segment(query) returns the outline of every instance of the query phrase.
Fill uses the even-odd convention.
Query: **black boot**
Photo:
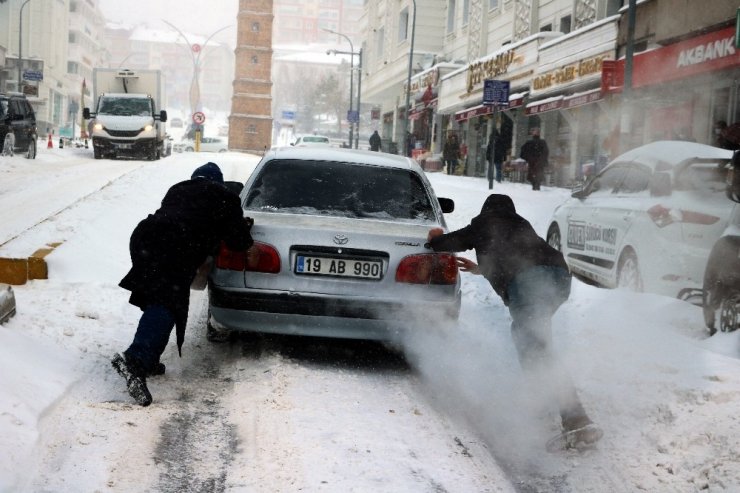
[[[111,362],[113,367],[126,381],[128,391],[131,396],[139,405],[144,406],[150,405],[152,401],[152,397],[146,385],[146,377],[145,372],[141,370],[139,365],[132,361],[128,358],[116,352]]]
[[[164,364],[160,362],[159,361],[149,373],[148,376],[156,376],[163,375],[165,372],[166,368]]]

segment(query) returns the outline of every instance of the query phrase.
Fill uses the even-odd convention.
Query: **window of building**
[[[462,9],[463,10],[462,15],[463,16],[462,23],[463,26],[467,26],[469,22],[469,0],[463,0]]]
[[[622,5],[623,1],[621,0],[607,0],[607,9],[606,14],[607,16],[611,16],[617,14]]]
[[[252,124],[249,124],[247,127],[247,133],[252,134],[256,134],[257,132],[256,125]]]
[[[255,54],[253,57],[252,55],[251,62],[253,64],[258,64],[259,62],[259,60],[257,56]]]
[[[251,30],[254,32],[259,32],[260,30],[260,23],[258,22],[253,22],[251,25]]]
[[[376,51],[378,60],[384,60],[384,28],[382,27],[376,30]]]
[[[78,74],[79,72],[79,66],[77,62],[69,61],[67,63],[67,73],[70,74]]]
[[[74,44],[76,43],[76,39],[77,37],[75,33],[71,32],[68,35],[68,41],[70,44]]]
[[[409,11],[407,6],[401,11],[399,15],[398,36],[398,41],[399,43],[406,40],[408,35]]]
[[[489,10],[493,10],[499,7],[499,0],[488,0],[488,4]]]
[[[540,28],[540,32],[551,32],[552,30],[552,24],[546,24]]]
[[[560,26],[559,31],[566,34],[570,32],[571,30],[571,17],[572,16],[568,15],[563,17],[560,20]]]
[[[452,33],[455,29],[455,22],[456,4],[456,0],[448,0],[447,23],[447,33]]]

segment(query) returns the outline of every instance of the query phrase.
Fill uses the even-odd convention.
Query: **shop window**
[[[571,29],[571,17],[572,16],[568,15],[563,17],[560,20],[560,26],[559,31],[565,34],[570,33]]]

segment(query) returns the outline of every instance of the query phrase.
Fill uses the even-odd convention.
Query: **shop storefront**
[[[542,138],[547,141],[550,151],[550,183],[559,186],[567,186],[596,170],[607,162],[610,156],[605,144],[619,119],[619,112],[613,108],[614,102],[605,98],[605,93],[601,89],[602,69],[604,62],[614,59],[617,35],[617,18],[609,18],[540,46],[539,63],[532,81],[529,100],[526,105],[525,112],[529,131],[534,127],[540,128]]]
[[[523,119],[522,109],[537,62],[538,46],[560,35],[555,33],[538,33],[514,44],[511,44],[456,71],[443,78],[441,83],[438,110],[443,116],[442,139],[446,138],[447,133],[456,132],[468,150],[464,169],[464,173],[470,176],[486,176],[487,163],[485,153],[489,137],[494,125],[493,108],[482,105],[484,80],[506,80],[510,82],[510,95],[508,107],[502,108],[498,112],[500,117],[496,123],[509,142],[512,156],[516,156],[516,150],[523,142],[518,141],[517,128],[521,127]]]
[[[625,132],[630,138],[627,148],[658,140],[672,139],[689,140],[712,145],[717,144],[713,129],[716,122],[723,121],[729,124],[740,120],[740,49],[735,48],[735,27],[728,27],[707,33],[634,56],[630,128]],[[623,75],[624,59],[620,59],[617,65],[617,72]]]

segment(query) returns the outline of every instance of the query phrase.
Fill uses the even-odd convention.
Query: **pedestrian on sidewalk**
[[[166,193],[158,210],[139,223],[132,233],[129,244],[132,267],[120,283],[121,287],[131,292],[129,302],[143,310],[132,344],[125,351],[115,354],[111,364],[126,381],[129,393],[139,405],[148,406],[153,400],[146,384],[146,376],[163,374],[165,369],[159,358],[167,345],[172,330],[175,326],[177,347],[180,355],[187,321],[190,287],[200,266],[216,251],[222,240],[229,249],[244,251],[253,244],[250,233],[252,218],[244,218],[238,195],[225,186],[221,169],[214,163],[210,162],[195,169],[190,179],[173,185]]]
[[[551,317],[569,297],[571,288],[571,276],[562,254],[537,235],[530,223],[516,212],[514,204],[509,195],[491,194],[486,200],[479,214],[464,228],[445,234],[441,227],[429,230],[428,238],[430,246],[435,251],[458,252],[475,249],[478,263],[458,256],[458,265],[462,271],[484,276],[509,309],[512,318],[511,333],[521,366],[524,370],[547,380],[544,384],[548,389],[555,389],[564,433],[575,432],[583,442],[592,443],[601,438],[602,432],[588,416],[566,371],[553,355]]]
[[[546,141],[540,138],[540,128],[533,128],[531,132],[532,138],[526,142],[521,148],[520,157],[528,163],[527,179],[532,185],[532,190],[539,191],[544,177],[545,168],[548,166],[549,154],[549,150]]]
[[[454,175],[460,155],[460,146],[457,137],[454,133],[449,133],[443,148],[443,159],[447,168],[447,175]]]
[[[381,138],[377,130],[375,130],[369,139],[370,150],[373,151],[379,151],[381,146]]]

